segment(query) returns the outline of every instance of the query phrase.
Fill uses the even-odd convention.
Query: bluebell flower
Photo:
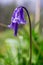
[[[26,24],[26,20],[24,18],[24,12],[22,7],[18,8],[16,8],[13,13],[11,19],[11,24],[7,26],[10,28],[14,30],[14,35],[17,36],[18,28],[19,24]]]

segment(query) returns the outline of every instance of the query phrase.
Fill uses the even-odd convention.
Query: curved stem
[[[30,65],[32,65],[32,34],[31,23],[30,16],[28,11],[25,7],[21,6],[19,8],[21,7],[26,10],[26,12],[28,16],[29,21],[30,31]]]

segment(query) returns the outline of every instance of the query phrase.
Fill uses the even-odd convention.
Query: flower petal
[[[17,36],[18,28],[18,23],[15,24],[14,35]]]

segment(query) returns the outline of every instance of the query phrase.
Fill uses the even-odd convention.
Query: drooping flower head
[[[7,26],[10,28],[14,30],[14,35],[17,36],[17,33],[19,24],[26,24],[26,22],[24,18],[24,12],[22,7],[18,8],[16,8],[13,13],[11,19],[11,24]]]

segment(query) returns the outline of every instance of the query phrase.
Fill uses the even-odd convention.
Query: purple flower
[[[7,26],[10,28],[14,30],[14,35],[17,36],[18,26],[20,24],[26,24],[26,22],[24,18],[24,14],[23,9],[21,6],[20,8],[16,8],[13,13],[11,19],[11,24]]]

